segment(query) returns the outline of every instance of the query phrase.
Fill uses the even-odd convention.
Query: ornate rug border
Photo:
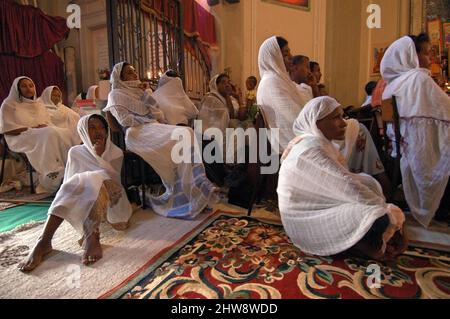
[[[180,244],[187,243],[197,236],[213,222],[222,216],[231,217],[246,217],[257,220],[276,225],[282,225],[279,221],[261,217],[247,216],[245,213],[239,212],[226,211],[218,209],[193,229],[184,235],[173,244],[162,250],[148,261],[136,271],[116,286],[97,298],[100,299],[116,299],[121,296],[158,267],[174,253],[178,250],[175,250],[180,247]]]

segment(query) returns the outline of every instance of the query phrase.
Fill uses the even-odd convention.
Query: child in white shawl
[[[348,170],[345,160],[332,140],[343,140],[347,124],[343,119],[343,110],[337,101],[329,97],[319,97],[308,102],[296,120],[293,128],[297,137],[291,142],[283,155],[283,160],[280,171],[278,188],[279,204],[282,221],[287,233],[295,245],[305,252],[317,255],[333,255],[354,247],[358,252],[377,259],[392,257],[401,252],[406,246],[404,241],[399,245],[390,239],[404,239],[401,233],[405,217],[403,213],[398,207],[386,203],[380,186],[374,178],[365,174],[353,174]],[[377,221],[385,215],[389,217]]]
[[[426,40],[418,48],[411,37],[405,36],[394,42],[387,50],[381,63],[381,73],[387,85],[383,95],[383,100],[395,96],[400,117],[401,145],[401,169],[403,186],[405,197],[413,215],[423,226],[428,227],[438,208],[449,180],[450,168],[450,99],[433,80],[427,67],[429,56],[429,50],[421,46],[430,46]]]
[[[122,151],[112,143],[108,137],[108,125],[104,118],[96,114],[91,114],[81,118],[78,124],[78,132],[83,143],[70,149],[64,182],[57,194],[49,210],[49,215],[42,234],[33,250],[25,262],[19,266],[19,270],[27,272],[32,270],[40,264],[44,256],[52,251],[51,239],[63,220],[68,221],[82,237],[80,241],[85,251],[81,261],[88,266],[103,257],[100,242],[99,224],[105,219],[117,230],[123,230],[127,228],[129,219],[133,213],[125,191],[120,183],[120,174],[123,157]]]
[[[158,197],[148,196],[151,206],[156,213],[166,217],[193,218],[202,212],[208,205],[216,202],[215,187],[206,177],[204,167],[201,161],[201,155],[194,143],[194,133],[191,128],[161,124],[165,122],[164,115],[158,108],[157,103],[142,85],[134,68],[126,62],[121,62],[115,66],[111,75],[112,90],[108,97],[108,103],[104,111],[109,111],[126,130],[125,140],[127,149],[141,156],[159,175],[165,186],[165,193]],[[189,154],[184,154],[182,161],[178,165],[172,158],[172,150],[178,141],[171,138],[180,134],[187,139],[191,139]]]
[[[37,192],[52,192],[57,190],[63,177],[68,151],[73,144],[70,132],[66,129],[62,129],[51,125],[50,117],[46,108],[41,102],[36,99],[36,91],[34,83],[30,78],[21,76],[15,79],[13,83],[8,97],[4,100],[0,109],[0,133],[4,134],[7,144],[12,151],[19,153],[25,153],[32,166],[39,173],[39,184],[37,188]]]
[[[73,145],[81,144],[81,140],[78,134],[77,130],[77,126],[80,116],[76,112],[65,106],[62,102],[62,94],[60,90],[57,86],[50,86],[45,88],[40,97],[39,101],[46,106],[50,116],[50,120],[53,125],[60,128],[67,129],[70,131],[72,138]]]
[[[157,90],[153,93],[153,97],[164,114],[169,125],[180,125],[189,126],[192,120],[196,118],[198,114],[198,111],[196,107],[186,94],[183,87],[182,81],[174,71],[170,70],[163,74],[159,80]]]

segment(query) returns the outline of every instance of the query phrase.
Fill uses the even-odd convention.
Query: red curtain
[[[0,101],[7,97],[11,84],[16,77],[23,75],[28,76],[33,79],[37,87],[37,94],[40,94],[45,87],[51,85],[58,85],[63,91],[65,86],[64,81],[64,71],[63,64],[60,58],[50,51],[56,43],[68,36],[70,30],[66,25],[66,19],[59,17],[52,17],[45,14],[39,9],[32,6],[25,6],[17,4],[11,0],[0,0],[0,69],[2,73],[0,77]]]
[[[215,17],[194,0],[182,0],[184,16],[184,31],[186,38],[186,48],[190,50],[189,46],[197,46],[201,54],[209,69],[211,69],[211,60],[208,49],[217,46],[216,32],[215,25]]]

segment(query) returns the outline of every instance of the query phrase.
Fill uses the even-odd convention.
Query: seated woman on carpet
[[[101,115],[91,114],[81,118],[78,124],[78,132],[83,143],[70,149],[64,182],[49,209],[49,215],[42,234],[39,238],[37,243],[25,262],[18,267],[22,272],[29,272],[36,268],[42,261],[44,256],[52,251],[52,239],[56,231],[64,220],[68,221],[82,237],[79,242],[83,246],[84,252],[82,259],[83,264],[90,265],[102,258],[102,251],[100,240],[99,224],[105,219],[117,230],[125,230],[128,226],[128,222],[132,214],[132,210],[125,191],[121,185],[120,178],[123,156],[123,152],[108,139],[108,126],[106,121]]]
[[[15,79],[13,83],[8,97],[4,100],[0,109],[0,133],[4,135],[9,148],[13,151],[19,153],[25,153],[33,168],[37,171],[39,178],[39,184],[35,190],[39,193],[56,191],[60,185],[64,175],[64,170],[68,152],[70,148],[74,145],[72,135],[69,130],[52,126],[49,114],[46,108],[40,101],[36,99],[36,90],[34,82],[30,78],[21,76]]]
[[[403,228],[405,216],[399,208],[391,204],[387,204],[377,181],[369,175],[351,173],[348,169],[345,160],[332,140],[344,140],[347,125],[343,118],[343,110],[337,101],[329,97],[319,97],[308,102],[294,124],[294,131],[297,137],[291,141],[284,154],[279,176],[278,193],[281,218],[288,235],[296,246],[306,253],[325,256],[337,254],[350,249],[356,253],[376,259],[394,258],[406,249],[406,239]]]
[[[156,172],[160,177],[165,187],[165,193],[158,197],[148,196],[151,206],[155,212],[165,217],[188,218],[194,218],[210,205],[216,202],[216,187],[206,178],[205,169],[201,161],[201,155],[197,147],[194,147],[194,133],[191,128],[164,124],[165,120],[164,115],[149,92],[143,88],[134,67],[125,62],[116,64],[111,75],[112,90],[108,97],[108,103],[104,111],[111,113],[126,131],[125,138],[127,149],[141,156]],[[176,162],[172,156],[172,149],[180,142],[171,138],[181,136],[191,141],[188,154],[183,154],[181,161]]]
[[[41,97],[37,100],[46,106],[50,116],[50,120],[53,125],[60,128],[67,129],[70,131],[72,138],[73,145],[81,144],[81,141],[77,131],[77,125],[80,117],[77,113],[66,106],[62,102],[62,93],[60,89],[56,86],[49,86],[42,92]]]

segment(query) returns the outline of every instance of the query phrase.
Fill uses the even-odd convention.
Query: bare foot
[[[51,243],[52,242],[45,242],[40,239],[38,241],[33,249],[27,258],[27,260],[19,265],[19,270],[23,272],[29,272],[35,269],[43,260],[43,258],[53,250]]]
[[[85,251],[83,256],[82,261],[84,265],[90,265],[94,263],[102,258],[102,250],[100,242],[100,235],[98,232],[94,232],[89,236],[85,239]]]

